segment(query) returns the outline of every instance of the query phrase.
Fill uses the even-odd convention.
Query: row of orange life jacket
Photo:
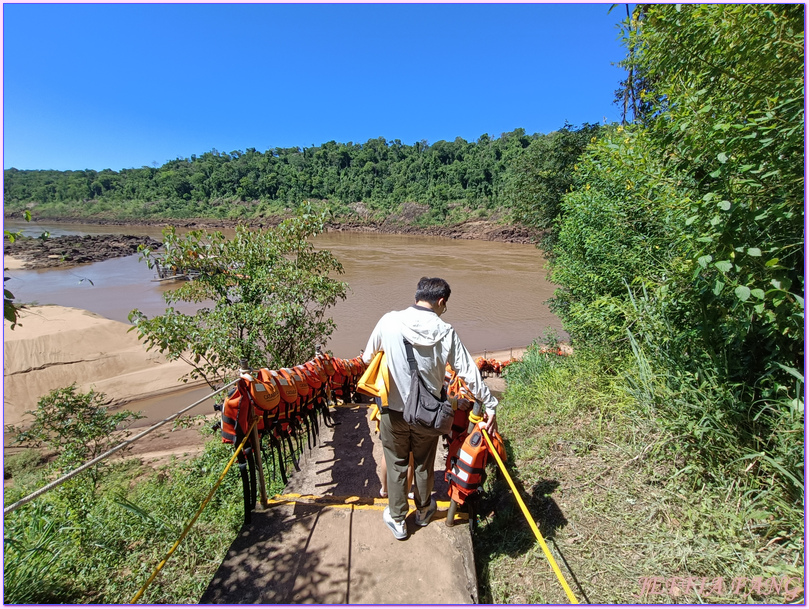
[[[360,357],[349,359],[334,358],[326,354],[320,354],[308,362],[289,368],[274,370],[262,368],[249,378],[242,377],[230,392],[222,407],[222,442],[235,443],[241,439],[250,427],[250,404],[259,418],[257,426],[261,436],[272,432],[276,437],[292,430],[301,432],[303,423],[309,421],[316,429],[318,412],[322,414],[327,425],[331,423],[328,406],[330,394],[344,402],[348,402],[356,389],[356,383],[366,368]]]
[[[328,403],[339,401],[348,402],[356,389],[356,384],[365,367],[360,357],[349,360],[334,358],[325,353],[301,365],[277,370],[261,369],[254,373],[241,375],[222,404],[221,431],[223,442],[239,445],[255,419],[259,438],[258,447],[250,440],[238,455],[239,469],[243,486],[245,523],[249,525],[257,497],[256,471],[258,461],[255,455],[260,451],[263,463],[277,471],[285,485],[288,481],[285,464],[290,460],[296,470],[301,471],[295,455],[301,453],[300,437],[305,430],[310,451],[316,443],[319,435],[318,414],[322,415],[324,425],[333,426]],[[298,447],[293,447],[293,438]]]
[[[479,370],[482,374],[488,373],[498,375],[502,374],[508,366],[520,360],[513,358],[503,361],[492,358],[487,359],[483,357],[478,357],[475,362]]]

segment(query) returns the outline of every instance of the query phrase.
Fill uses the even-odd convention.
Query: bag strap
[[[411,372],[414,371],[418,372],[418,369],[413,350],[411,343],[407,339],[403,339],[407,355],[407,359],[410,367]]]
[[[402,339],[406,349],[407,357],[411,372],[416,372],[422,385],[426,386],[419,373],[412,346],[407,339]],[[442,385],[440,393],[440,396],[433,396],[442,401],[446,401],[447,398],[446,387]]]

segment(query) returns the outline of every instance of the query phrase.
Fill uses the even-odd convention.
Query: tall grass
[[[107,473],[98,489],[80,480],[71,487],[61,487],[9,514],[5,519],[4,602],[9,603],[128,603],[170,548],[212,487],[232,453],[232,447],[213,437],[207,442],[203,455],[186,462],[175,461],[153,473],[146,472],[135,459],[117,464]],[[238,471],[230,472],[191,531],[143,597],[146,603],[196,603],[241,527],[243,520],[242,490]],[[7,503],[40,486],[47,472],[39,470],[39,474],[29,475],[26,484],[5,495]],[[280,491],[281,481],[273,481],[268,491],[272,493]]]
[[[663,344],[656,337],[661,335],[655,327],[667,323],[664,313],[655,309],[655,303],[645,295],[632,301],[637,326],[627,333],[634,359],[625,371],[628,393],[634,398],[639,409],[655,419],[669,437],[659,445],[660,457],[683,462],[676,476],[694,488],[709,484],[735,498],[750,531],[766,543],[781,543],[800,549],[803,532],[804,462],[804,429],[803,376],[794,369],[795,386],[756,399],[756,389],[739,382],[732,382],[731,365],[720,353],[705,354],[699,346],[689,343],[687,335]],[[678,336],[669,329],[666,336]]]
[[[653,345],[640,332],[628,335],[632,354],[620,360],[583,347],[567,359],[530,347],[521,363],[507,368],[507,387],[497,418],[507,446],[509,471],[579,600],[601,603],[671,602],[796,602],[802,599],[803,546],[802,401],[785,399],[759,404],[744,403],[744,389],[725,382],[721,372],[708,366],[674,367],[676,350]],[[506,485],[491,471],[481,503],[480,525],[474,537],[481,601],[493,603],[560,603],[567,602]],[[723,578],[725,589],[710,596],[668,587],[656,596],[642,597],[641,579],[650,577]],[[745,582],[791,581],[788,594],[774,585],[752,586],[733,592],[729,584],[738,578]],[[802,390],[802,380],[796,377],[796,391]]]

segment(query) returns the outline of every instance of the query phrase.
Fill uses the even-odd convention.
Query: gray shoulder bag
[[[411,374],[410,392],[403,413],[404,419],[408,424],[421,427],[424,431],[438,435],[445,435],[450,433],[454,416],[454,412],[451,405],[447,400],[446,389],[442,386],[440,397],[434,396],[420,377],[412,346],[407,340],[403,339],[405,346]]]

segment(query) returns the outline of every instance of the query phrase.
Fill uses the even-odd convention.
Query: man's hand
[[[484,421],[480,423],[480,429],[486,429],[490,436],[497,432],[496,415],[490,415],[486,413]]]

